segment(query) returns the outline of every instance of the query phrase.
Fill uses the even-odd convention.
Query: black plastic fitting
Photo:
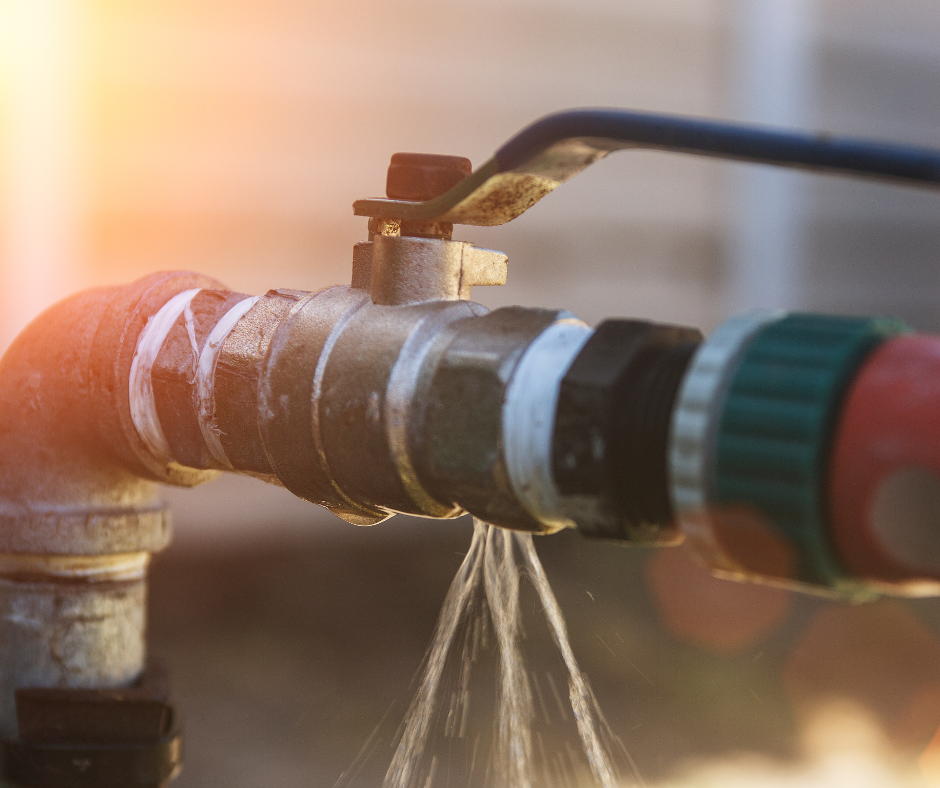
[[[173,707],[169,703],[169,683],[163,666],[151,663],[140,681],[132,688],[111,690],[53,689],[23,689],[16,692],[19,740],[2,742],[2,779],[5,784],[35,788],[158,788],[174,778],[182,768],[182,737]]]
[[[678,539],[668,494],[667,457],[670,416],[682,377],[703,336],[697,329],[627,320],[609,320],[600,325],[569,368],[560,387],[553,443],[553,474],[566,511],[585,535],[651,544],[671,543]]]

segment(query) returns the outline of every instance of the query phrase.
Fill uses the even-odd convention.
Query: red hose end
[[[846,397],[833,440],[829,466],[828,495],[830,535],[837,554],[848,570],[858,577],[888,585],[895,594],[940,594],[940,337],[928,335],[905,335],[886,342],[871,354],[857,374]]]

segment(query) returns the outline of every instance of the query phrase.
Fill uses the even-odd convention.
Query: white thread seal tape
[[[215,370],[222,345],[240,319],[259,301],[261,297],[255,296],[243,300],[231,307],[212,329],[199,357],[196,373],[196,412],[201,433],[208,450],[215,460],[227,468],[233,468],[220,441],[220,431],[215,421],[215,399],[214,388]]]
[[[158,417],[152,383],[152,367],[172,327],[201,289],[197,288],[180,292],[174,296],[155,314],[151,316],[139,336],[129,376],[129,399],[132,422],[141,440],[149,453],[163,468],[173,461],[168,444]]]
[[[510,379],[502,412],[504,449],[508,475],[514,493],[527,512],[540,522],[553,528],[575,527],[575,523],[562,513],[559,493],[552,473],[552,448],[557,404],[561,382],[577,355],[593,333],[593,329],[571,316],[555,322],[539,335],[525,351]]]

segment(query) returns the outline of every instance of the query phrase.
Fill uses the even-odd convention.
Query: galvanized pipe
[[[112,688],[134,683],[143,670],[145,651],[145,575],[149,554],[163,548],[169,539],[168,516],[158,498],[157,480],[188,486],[212,477],[211,473],[178,467],[163,470],[141,460],[139,451],[128,439],[128,371],[139,331],[159,305],[182,288],[216,286],[214,280],[189,274],[158,274],[124,288],[106,288],[81,293],[47,310],[20,334],[0,361],[0,736],[17,737],[13,691],[22,687]]]
[[[24,687],[112,688],[130,685],[141,675],[145,656],[145,572],[149,553],[144,552],[103,557],[0,555],[0,736],[16,739],[14,690]]]
[[[440,518],[457,517],[469,509],[504,525],[532,530],[552,529],[533,518],[518,501],[506,472],[502,446],[502,405],[512,373],[526,347],[558,319],[571,320],[556,311],[513,308],[488,315],[483,306],[464,300],[433,300],[393,305],[375,304],[364,291],[339,285],[316,293],[274,290],[256,299],[222,290],[183,291],[166,301],[140,336],[130,380],[132,422],[148,461],[168,469],[179,466],[203,470],[234,470],[277,483],[359,525],[378,522],[397,512]],[[474,379],[469,389],[465,378],[454,392],[454,376],[466,378],[467,371]]]
[[[316,293],[276,290],[256,298],[228,291],[211,279],[190,274],[157,274],[125,287],[89,291],[56,305],[34,321],[10,347],[0,367],[0,736],[17,738],[14,690],[26,687],[111,688],[132,684],[142,672],[145,655],[145,573],[149,554],[167,545],[168,517],[157,497],[157,482],[188,486],[211,479],[221,470],[234,470],[279,483],[359,524],[378,522],[397,510],[432,516],[455,516],[463,511],[453,500],[441,499],[415,468],[423,465],[412,451],[410,422],[452,327],[486,311],[480,306],[458,301],[399,306],[374,306],[364,291],[341,286]]]

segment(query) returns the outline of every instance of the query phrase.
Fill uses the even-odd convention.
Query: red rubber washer
[[[867,358],[850,386],[837,423],[830,454],[828,483],[829,527],[834,549],[846,568],[858,577],[890,585],[895,593],[936,593],[940,587],[940,336],[906,335],[886,341]]]

